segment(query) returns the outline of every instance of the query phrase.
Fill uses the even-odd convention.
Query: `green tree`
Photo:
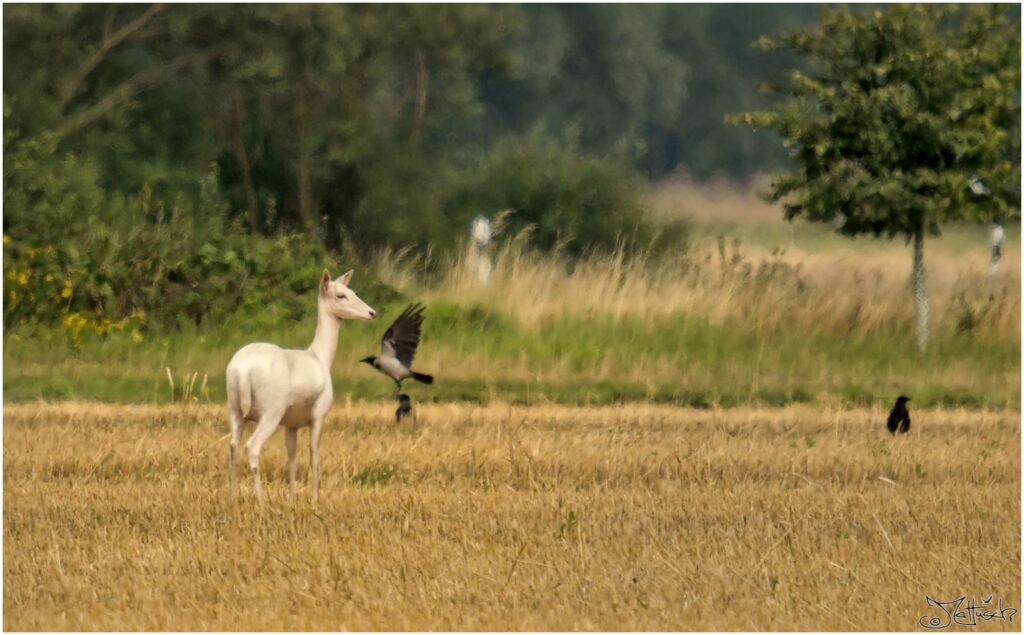
[[[437,192],[443,185],[452,132],[479,115],[478,76],[485,71],[501,75],[511,62],[503,41],[519,27],[518,8],[457,5],[429,9],[408,5],[383,6],[341,5],[265,5],[238,12],[236,8],[224,9],[234,19],[222,21],[219,34],[205,33],[205,39],[231,42],[223,65],[201,90],[228,133],[221,158],[226,190],[238,207],[245,210],[252,230],[267,224],[259,201],[273,200],[276,220],[297,226],[335,248],[343,235],[360,245],[437,240],[436,228],[441,227]],[[327,220],[326,235],[320,230],[323,218]]]
[[[687,65],[665,45],[667,20],[675,9],[665,5],[567,5],[529,5],[522,8],[530,26],[510,42],[523,60],[522,72],[507,78],[489,78],[482,95],[491,115],[482,123],[481,134],[498,132],[499,139],[506,131],[525,132],[541,122],[554,137],[572,127],[584,151],[600,153],[625,147],[640,165],[646,155],[662,155],[662,139],[675,129],[686,93]]]
[[[760,133],[746,127],[728,126],[722,119],[722,113],[754,109],[764,105],[758,90],[759,85],[790,68],[799,68],[800,59],[792,53],[767,56],[748,45],[761,34],[780,32],[803,27],[814,22],[819,14],[819,6],[810,4],[784,5],[764,4],[714,4],[670,5],[663,26],[667,33],[665,46],[686,62],[691,71],[687,79],[688,98],[681,104],[671,125],[648,141],[649,154],[643,160],[653,177],[679,169],[701,180],[723,174],[738,180],[747,180],[766,170],[789,167],[785,151],[770,133]]]
[[[916,303],[918,344],[924,350],[928,336],[928,306],[923,248],[925,234],[939,235],[943,224],[958,221],[1001,221],[1019,212],[1020,120],[1020,17],[1012,17],[1006,7],[987,5],[897,5],[873,11],[845,9],[824,10],[819,25],[775,39],[763,38],[758,44],[765,49],[788,48],[807,58],[808,72],[791,71],[786,82],[768,87],[785,98],[772,109],[735,116],[730,119],[778,132],[797,167],[773,178],[771,199],[784,202],[786,217],[838,223],[839,233],[850,235],[866,234],[900,236],[913,243],[913,291]]]

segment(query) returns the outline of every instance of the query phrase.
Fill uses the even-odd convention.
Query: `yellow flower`
[[[81,314],[74,312],[67,315],[64,319],[64,325],[78,332],[87,325],[87,321]]]
[[[143,337],[141,333],[137,329],[133,329],[131,337],[134,343],[140,343],[143,341]]]
[[[18,283],[22,286],[27,286],[28,282],[28,278],[27,271],[19,274],[18,279]]]
[[[16,291],[12,289],[12,290],[9,291],[9,296],[10,300],[16,302],[18,298],[18,295]]]
[[[5,234],[3,236],[3,245],[9,245],[11,241],[9,235]]]
[[[50,273],[48,273],[44,278],[45,282],[53,282],[54,280],[54,276]]]
[[[73,282],[69,279],[65,279],[64,283],[63,288],[60,294],[62,298],[68,299],[72,296]]]

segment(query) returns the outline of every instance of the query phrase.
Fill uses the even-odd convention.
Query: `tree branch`
[[[137,74],[121,84],[97,102],[69,116],[52,134],[53,138],[58,141],[86,125],[91,123],[138,94],[143,88],[166,78],[189,64],[206,61],[219,55],[223,49],[218,49],[181,56],[165,64],[147,70]]]
[[[76,71],[63,94],[59,106],[59,110],[62,114],[86,78],[102,61],[106,56],[108,52],[129,38],[147,24],[154,17],[166,9],[167,5],[155,4],[144,12],[123,26],[112,34],[104,36],[97,51],[82,63]]]

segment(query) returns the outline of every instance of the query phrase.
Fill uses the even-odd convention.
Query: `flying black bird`
[[[423,306],[417,303],[408,306],[387,330],[382,339],[380,355],[363,358],[361,362],[369,364],[396,382],[396,396],[400,391],[402,381],[410,377],[425,384],[433,384],[433,376],[413,371],[411,367],[421,333]]]
[[[403,393],[398,396],[399,405],[396,411],[396,422],[400,422],[403,417],[411,414],[412,410],[411,401],[408,395]]]
[[[908,396],[900,395],[888,417],[887,426],[890,433],[894,436],[897,432],[904,433],[909,431],[911,423],[909,412],[905,403],[911,400]]]

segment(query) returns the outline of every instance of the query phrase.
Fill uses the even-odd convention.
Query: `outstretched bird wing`
[[[407,306],[404,311],[387,330],[382,339],[381,346],[381,357],[394,357],[407,369],[411,367],[421,334],[422,315],[424,307],[418,303]]]

